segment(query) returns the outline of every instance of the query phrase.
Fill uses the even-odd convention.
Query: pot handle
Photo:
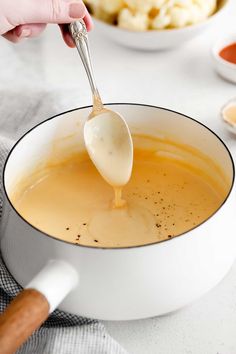
[[[26,287],[10,304],[5,311],[0,317],[0,350],[1,354],[13,354],[30,336],[47,318],[67,295],[67,294],[75,288],[78,283],[78,272],[69,264],[60,260],[55,260],[49,262],[34,278]]]

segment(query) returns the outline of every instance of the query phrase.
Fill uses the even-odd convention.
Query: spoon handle
[[[94,110],[98,111],[99,110],[103,109],[103,105],[96,84],[94,76],[93,71],[90,54],[88,40],[86,25],[82,19],[80,19],[70,24],[69,27],[70,32],[80,56],[88,77],[91,88],[93,94],[94,104]]]

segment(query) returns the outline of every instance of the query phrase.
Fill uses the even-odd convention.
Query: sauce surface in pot
[[[131,179],[123,190],[123,197],[126,201],[123,208],[114,209],[114,191],[99,174],[86,152],[81,152],[55,164],[47,161],[44,168],[37,171],[29,171],[28,176],[21,179],[12,192],[11,201],[19,213],[30,223],[39,229],[55,237],[72,243],[100,247],[124,247],[141,245],[153,243],[168,239],[188,231],[204,221],[218,209],[226,197],[229,187],[229,183],[220,168],[212,161],[200,152],[192,148],[169,141],[164,141],[145,136],[135,136],[134,141],[134,165]]]

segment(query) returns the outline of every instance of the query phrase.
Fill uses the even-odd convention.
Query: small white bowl
[[[180,46],[200,34],[218,21],[225,12],[231,0],[219,0],[219,8],[216,13],[211,16],[206,20],[200,23],[182,28],[178,29],[150,30],[142,32],[127,30],[117,27],[119,26],[112,25],[97,19],[93,17],[95,25],[96,31],[109,38],[113,41],[130,48],[144,50],[158,50],[169,49]]]
[[[212,54],[213,62],[215,69],[219,75],[228,81],[235,83],[236,83],[236,64],[231,63],[222,58],[219,53],[224,48],[231,44],[236,43],[236,34],[230,34],[225,37],[221,38],[214,46],[212,50]]]
[[[236,98],[233,98],[229,101],[222,107],[221,112],[221,117],[224,125],[231,133],[236,134]],[[235,119],[231,118],[229,114],[229,109],[235,108]],[[232,111],[231,112],[232,114]]]

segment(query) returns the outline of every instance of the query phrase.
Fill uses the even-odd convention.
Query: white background
[[[171,51],[159,52],[143,52],[130,50],[119,46],[100,36],[95,30],[90,34],[91,49],[97,80],[104,102],[131,102],[151,104],[165,107],[182,112],[206,124],[218,134],[227,144],[236,157],[236,138],[225,130],[219,118],[220,109],[225,102],[236,95],[236,85],[224,81],[215,74],[211,60],[210,50],[219,37],[227,33],[236,32],[236,3],[232,0],[232,9],[217,28],[211,29],[185,46]],[[32,40],[16,46],[1,39],[0,63],[1,67],[0,80],[0,106],[5,107],[4,116],[0,116],[0,130],[16,138],[31,125],[63,110],[90,104],[91,100],[88,82],[76,51],[68,49],[61,40],[56,26],[51,26],[40,39]],[[109,333],[132,354],[236,354],[236,263],[232,270],[216,288],[192,305],[178,312],[158,318],[122,323],[105,322]],[[226,225],[225,232],[232,232],[236,234],[236,230],[229,230]],[[10,95],[12,102],[7,101]]]

